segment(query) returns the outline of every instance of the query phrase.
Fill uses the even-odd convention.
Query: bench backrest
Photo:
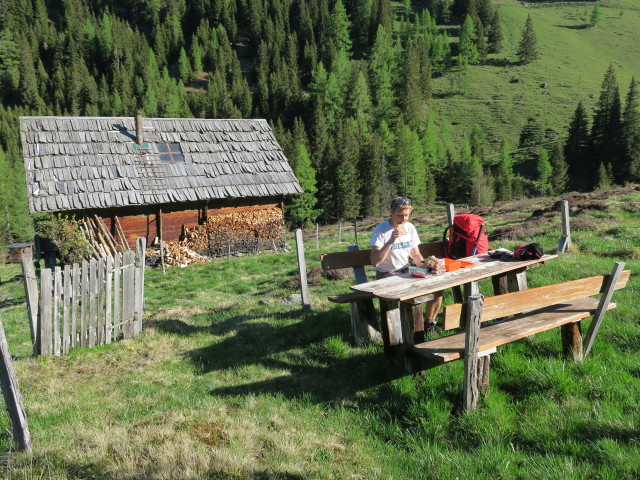
[[[484,322],[519,313],[536,310],[548,306],[595,295],[602,293],[605,283],[610,275],[600,275],[536,288],[489,297],[485,297],[480,321]],[[446,330],[460,327],[460,321],[463,304],[458,303],[449,305],[444,308],[444,317],[443,328]],[[617,290],[626,287],[630,274],[630,270],[625,270],[621,274],[614,288]]]
[[[321,255],[321,266],[324,271],[336,269],[347,268],[362,267],[371,265],[370,257],[371,249],[365,250],[358,250],[343,252],[330,253]],[[425,258],[432,255],[439,257],[444,257],[444,248],[441,241],[429,243],[419,245],[420,252]]]

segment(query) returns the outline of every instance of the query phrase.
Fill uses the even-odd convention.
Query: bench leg
[[[382,340],[381,333],[375,328],[376,320],[376,314],[373,299],[367,299],[358,301],[351,303],[351,323],[352,339],[354,346],[360,346],[364,344],[374,342],[379,344]]]
[[[583,361],[583,341],[581,329],[581,322],[576,322],[567,324],[561,326],[561,333],[563,349],[563,354],[567,357],[575,361]]]
[[[400,307],[401,332],[402,336],[401,355],[406,373],[413,373],[424,369],[424,359],[414,354],[412,350],[413,345],[424,342],[425,337],[424,328],[424,316],[421,304],[415,305],[407,303],[401,302]]]
[[[392,354],[394,350],[393,347],[402,343],[402,335],[400,317],[400,309],[398,301],[380,299],[381,328],[384,348],[386,354]]]
[[[490,375],[490,365],[491,355],[485,355],[478,358],[478,370],[477,379],[478,390],[481,394],[487,391],[489,387]]]

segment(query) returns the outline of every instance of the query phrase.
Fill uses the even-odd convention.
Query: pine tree
[[[598,102],[595,109],[590,136],[591,172],[602,163],[610,163],[616,175],[614,180],[620,182],[624,180],[623,151],[621,109],[621,104],[619,90],[613,66],[610,65],[604,77]]]
[[[368,85],[365,76],[362,71],[358,71],[350,89],[349,88],[348,105],[348,114],[357,120],[361,126],[366,127],[371,124],[372,104]]]
[[[477,38],[477,34],[472,17],[467,14],[460,31],[459,42],[459,48],[458,63],[461,68],[469,64],[473,64],[477,63],[479,56],[478,48],[476,44]]]
[[[516,54],[522,63],[527,64],[539,57],[537,46],[537,41],[533,25],[530,13],[527,17],[525,24]]]
[[[379,25],[375,42],[372,49],[369,63],[371,80],[375,101],[375,118],[379,121],[390,118],[393,112],[394,104],[393,73],[396,67],[395,63],[393,47],[391,38],[382,25]]]
[[[626,99],[625,107],[622,118],[623,162],[626,180],[634,182],[640,181],[640,102],[638,98],[638,83],[633,76],[631,81]]]
[[[337,162],[334,174],[335,182],[334,197],[335,208],[334,215],[341,220],[350,220],[356,218],[359,213],[359,208],[361,203],[358,191],[358,170],[357,166],[360,155],[360,149],[356,137],[357,123],[351,119],[341,122],[338,126],[336,140]]]
[[[492,14],[489,28],[488,35],[489,53],[499,53],[502,49],[502,45],[504,40],[499,13],[499,9],[495,7]]]
[[[599,0],[596,0],[593,7],[590,18],[589,24],[591,27],[595,27],[596,25],[600,23],[601,19],[600,3]]]
[[[508,142],[503,141],[501,145],[501,151],[496,178],[496,200],[512,200],[514,197],[514,186],[513,161],[510,154]]]
[[[338,49],[344,50],[345,52],[350,53],[352,45],[350,34],[351,24],[347,16],[347,13],[344,4],[341,0],[337,0],[335,3],[331,12],[330,23],[330,31]]]
[[[597,173],[597,177],[595,185],[595,190],[601,190],[611,188],[613,184],[613,181],[611,165],[600,162]]]
[[[571,121],[568,127],[568,135],[564,149],[564,154],[568,167],[571,188],[579,189],[585,185],[584,176],[591,175],[593,170],[584,167],[588,156],[589,142],[589,124],[586,112],[581,100],[575,110]]]
[[[414,204],[422,206],[426,204],[426,184],[425,179],[426,166],[423,153],[422,148],[418,134],[408,125],[404,125],[399,128],[395,150],[396,158],[394,162],[394,175],[399,194],[410,198]]]
[[[320,209],[313,208],[317,205],[316,192],[317,194],[316,177],[316,173],[312,166],[308,151],[304,144],[299,144],[296,149],[295,154],[290,159],[293,171],[303,191],[304,192],[294,196],[291,200],[286,210],[289,217],[294,225],[304,225],[311,227],[322,212]]]
[[[538,177],[536,182],[539,194],[545,196],[551,193],[551,178],[553,171],[553,167],[549,159],[549,152],[545,149],[541,149],[536,165]]]
[[[488,52],[488,48],[487,41],[485,35],[485,30],[482,21],[478,18],[476,22],[477,41],[478,61],[483,64],[486,60]]]
[[[560,141],[555,141],[550,156],[550,162],[552,166],[552,173],[550,181],[551,191],[552,194],[557,195],[564,193],[567,189],[569,181],[568,170],[568,165],[564,157],[563,147]]]

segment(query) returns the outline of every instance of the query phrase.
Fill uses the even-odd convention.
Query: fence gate
[[[41,270],[40,292],[37,296],[32,293],[36,283],[31,262],[31,273],[25,268],[25,286],[35,355],[59,355],[69,353],[70,349],[78,347],[93,347],[110,343],[120,338],[129,338],[141,333],[144,293],[145,238],[137,238],[135,253],[130,251],[117,254],[76,264]]]

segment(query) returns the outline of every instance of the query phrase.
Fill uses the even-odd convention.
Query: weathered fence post
[[[339,222],[338,238],[338,242],[341,243],[342,241],[342,222]]]
[[[135,322],[134,335],[136,335],[142,331],[142,322],[144,303],[144,279],[145,257],[146,240],[141,237],[136,240],[135,271],[135,291],[134,306]]]
[[[561,208],[562,218],[562,234],[557,251],[559,253],[564,253],[567,251],[571,244],[570,224],[569,217],[569,205],[567,200],[563,200]]]
[[[449,228],[453,226],[453,219],[455,215],[455,211],[454,204],[450,203],[448,203],[446,207],[447,211],[447,216]]]
[[[296,245],[300,279],[300,284],[302,300],[302,306],[303,310],[308,311],[310,310],[310,301],[309,294],[306,271],[306,264],[305,260],[303,238],[301,229],[296,229]]]
[[[358,229],[357,220],[358,219],[354,218],[354,244],[357,245],[358,245]]]
[[[40,297],[38,319],[38,335],[39,353],[42,355],[51,355],[52,351],[52,321],[51,317],[52,309],[52,271],[47,268],[41,269],[41,276]]]
[[[34,355],[39,351],[38,341],[38,334],[37,330],[38,326],[37,320],[38,316],[38,290],[37,281],[34,264],[32,260],[23,257],[22,262],[22,267],[24,280],[25,296],[27,306],[27,310],[29,318],[29,323]]]
[[[478,395],[479,397],[478,382],[478,365],[480,322],[484,296],[478,294],[467,297],[467,305],[464,364],[463,404],[462,407],[464,411],[472,412],[476,410]]]
[[[316,223],[315,228],[316,245],[316,249],[319,250],[319,227],[318,223]]]
[[[3,325],[0,319],[0,383],[7,410],[9,414],[14,442],[16,451],[22,451],[31,452],[32,448],[31,439],[26,417],[26,414],[20,393],[18,383],[5,334]]]

